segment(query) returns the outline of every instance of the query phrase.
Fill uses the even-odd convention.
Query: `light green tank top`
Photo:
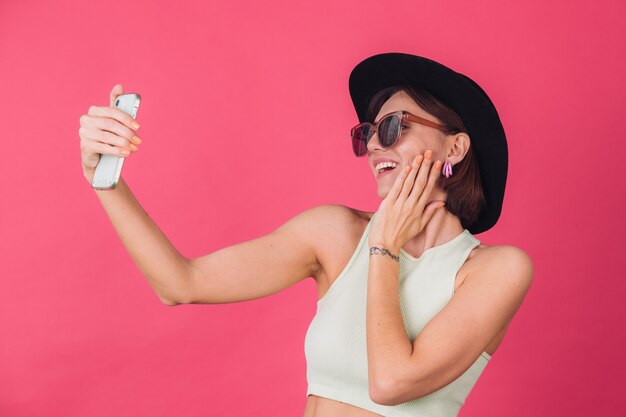
[[[444,387],[420,398],[393,406],[380,405],[370,400],[368,389],[368,373],[366,345],[366,315],[367,281],[369,265],[369,252],[367,237],[375,214],[368,224],[352,257],[324,296],[318,301],[316,314],[307,331],[305,339],[305,354],[307,365],[307,396],[311,394],[336,400],[362,408],[387,417],[451,417],[457,415],[466,398],[490,359],[490,355],[483,351],[465,373]],[[400,302],[405,328],[412,342],[423,328],[448,302],[453,295],[456,275],[473,248],[481,243],[465,228],[462,233],[448,242],[428,249],[417,259],[401,249],[399,274]]]

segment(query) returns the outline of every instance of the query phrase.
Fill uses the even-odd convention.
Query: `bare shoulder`
[[[531,284],[534,272],[534,265],[530,257],[527,252],[520,248],[512,245],[482,245],[481,243],[468,259],[467,266],[467,278],[488,275],[500,279],[505,278],[527,288]]]
[[[297,215],[298,222],[304,233],[314,239],[313,246],[320,246],[314,242],[327,242],[347,235],[358,234],[363,231],[371,217],[369,213],[360,211],[343,205],[335,204],[326,204],[310,208]]]
[[[503,339],[513,316],[521,304],[532,282],[533,276],[533,264],[531,258],[523,249],[510,245],[486,245],[482,243],[475,248],[471,252],[462,268],[462,274],[457,279],[455,290],[455,295],[460,293],[459,288],[472,288],[476,291],[483,294],[490,294],[491,299],[501,302],[509,300],[503,308],[508,309],[509,318],[506,324],[489,343],[485,350],[488,354],[493,355]]]
[[[321,276],[327,280],[333,277],[337,269],[341,269],[349,259],[373,214],[369,212],[362,211],[339,204],[326,204],[311,208],[302,213],[303,232],[307,235],[311,245],[315,250],[319,265],[319,273],[314,277],[318,280]]]

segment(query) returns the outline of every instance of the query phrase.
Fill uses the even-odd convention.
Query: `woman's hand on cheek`
[[[411,163],[410,167],[403,167],[388,194],[381,203],[377,211],[375,220],[370,231],[368,241],[369,247],[374,245],[383,247],[397,254],[400,248],[409,240],[421,232],[432,216],[437,208],[443,207],[444,203],[440,201],[434,201],[425,206],[441,173],[441,161],[437,161],[433,164],[431,160],[432,151],[427,150],[424,156],[420,155]]]

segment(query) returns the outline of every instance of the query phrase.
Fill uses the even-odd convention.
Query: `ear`
[[[458,163],[463,160],[466,154],[468,153],[470,145],[470,139],[467,133],[463,132],[451,135],[447,138],[447,145],[448,147],[446,155],[446,161],[450,161],[453,165]]]

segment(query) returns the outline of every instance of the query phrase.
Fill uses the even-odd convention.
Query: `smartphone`
[[[95,170],[92,185],[93,189],[108,190],[115,189],[119,180],[125,158],[107,154],[101,154],[100,158]],[[128,93],[117,96],[114,103],[114,106],[124,112],[136,119],[137,113],[141,99],[140,95],[135,93]]]

